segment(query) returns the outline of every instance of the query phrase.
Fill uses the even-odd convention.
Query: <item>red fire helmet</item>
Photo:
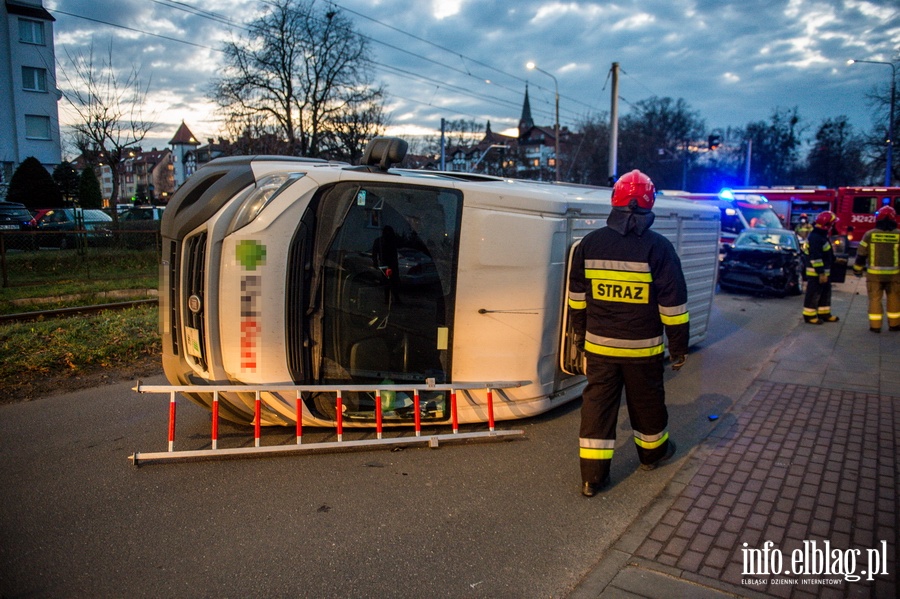
[[[884,206],[876,212],[876,216],[875,218],[876,222],[886,220],[897,221],[897,215],[896,211],[893,207],[889,206]]]
[[[629,206],[632,199],[636,201],[638,207],[650,210],[653,208],[655,201],[655,187],[651,179],[646,175],[636,169],[624,175],[615,183],[612,194],[612,206],[625,207]]]
[[[824,229],[828,229],[835,225],[838,219],[834,212],[829,211],[825,211],[819,214],[818,214],[815,220],[815,226]]]

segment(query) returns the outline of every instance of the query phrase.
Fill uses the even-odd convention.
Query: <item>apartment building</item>
[[[0,36],[0,137],[0,184],[8,184],[13,172],[24,159],[34,156],[51,172],[61,161],[61,143],[58,110],[58,102],[61,96],[57,88],[53,28],[54,18],[43,6],[41,0],[6,0],[0,4],[0,22],[5,29],[5,34]]]

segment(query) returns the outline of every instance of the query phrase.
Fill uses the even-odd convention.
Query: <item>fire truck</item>
[[[744,193],[739,196],[734,194],[727,188],[718,193],[693,193],[681,191],[663,191],[665,197],[688,200],[701,203],[718,208],[721,214],[720,250],[724,250],[724,245],[731,244],[744,229],[751,228],[785,228],[774,208],[766,198],[757,194]]]
[[[856,248],[865,233],[874,227],[875,221],[875,214],[882,206],[889,205],[900,211],[900,187],[840,187],[837,191],[833,210],[839,218],[839,226],[845,229],[851,248]]]
[[[811,223],[819,213],[829,210],[833,210],[836,196],[835,190],[817,186],[800,186],[796,187],[769,187],[735,188],[731,191],[737,199],[747,195],[762,196],[769,202],[784,224],[785,228],[795,229],[801,216],[805,214]]]
[[[796,227],[801,214],[806,214],[811,223],[816,215],[829,209],[838,215],[838,229],[846,235],[850,249],[855,249],[863,235],[874,226],[876,211],[887,204],[900,211],[900,187],[841,187],[834,189],[819,187],[784,187],[776,188],[759,187],[734,189],[735,198],[746,194],[763,195],[792,229]]]

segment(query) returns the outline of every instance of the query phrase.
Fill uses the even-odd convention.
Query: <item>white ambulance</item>
[[[404,140],[378,137],[369,144],[361,166],[289,157],[238,157],[215,160],[197,171],[174,195],[163,215],[160,319],[165,374],[172,385],[192,385],[188,398],[210,408],[214,396],[202,388],[214,385],[384,385],[458,384],[480,381],[527,381],[521,386],[500,391],[492,403],[496,420],[531,417],[579,397],[585,383],[578,355],[568,344],[565,308],[567,261],[574,242],[605,223],[610,207],[610,189],[497,178],[460,173],[392,169],[406,152]],[[672,240],[680,255],[688,284],[692,344],[705,338],[716,284],[719,211],[714,207],[661,197],[656,201],[654,229]],[[260,422],[265,425],[301,424],[334,426],[335,393],[294,393],[266,392]],[[372,426],[376,414],[374,392],[352,392],[342,397],[344,426]],[[239,423],[254,422],[254,392],[226,392],[218,397],[220,416]],[[412,423],[410,394],[394,390],[379,397],[385,425]],[[422,423],[446,423],[449,416],[447,391],[425,392],[418,403]],[[458,401],[460,422],[486,422],[485,395],[467,390]]]

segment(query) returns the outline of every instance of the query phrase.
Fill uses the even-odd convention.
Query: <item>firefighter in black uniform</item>
[[[900,232],[897,227],[897,213],[892,206],[884,206],[876,212],[875,227],[865,233],[859,244],[853,269],[856,276],[862,276],[865,269],[867,282],[869,330],[875,333],[881,333],[883,318],[882,298],[886,296],[886,307],[889,331],[900,332]]]
[[[825,211],[816,216],[814,229],[807,238],[806,256],[806,264],[807,286],[803,310],[803,316],[806,323],[819,325],[828,322],[837,322],[839,318],[831,313],[831,298],[832,292],[830,278],[830,271],[835,261],[834,251],[830,243],[830,236],[837,221],[836,215],[830,211]]]
[[[679,258],[669,240],[650,229],[654,219],[655,188],[651,180],[639,171],[635,170],[621,177],[612,190],[612,211],[605,227],[589,233],[575,249],[570,273],[568,301],[577,342],[584,345],[588,383],[583,393],[579,439],[579,450],[583,495],[591,497],[608,485],[611,461],[615,444],[617,418],[623,387],[626,392],[627,406],[642,469],[652,469],[674,456],[676,446],[668,437],[664,382],[664,332],[667,337],[675,371],[684,364],[689,343],[689,318],[687,306],[687,289]]]

